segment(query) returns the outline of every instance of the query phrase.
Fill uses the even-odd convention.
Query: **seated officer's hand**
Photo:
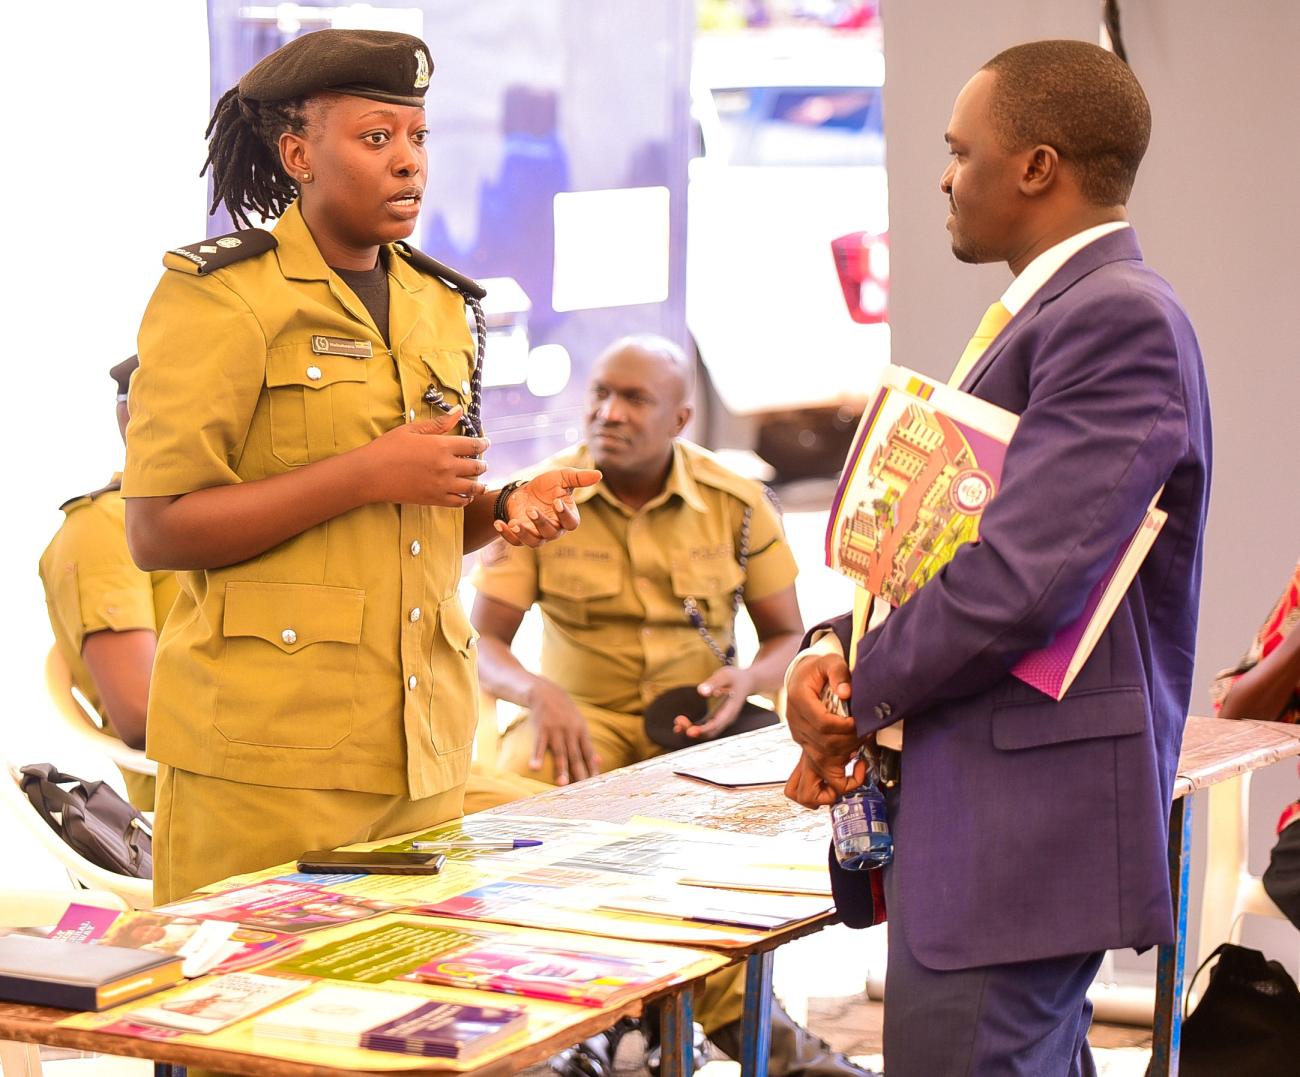
[[[508,496],[506,507],[510,522],[494,521],[494,528],[511,545],[536,547],[576,529],[581,521],[572,495],[574,490],[593,485],[601,479],[599,470],[566,467],[545,472],[519,487]]]
[[[803,766],[809,768],[818,779],[832,786],[842,781],[845,766],[857,751],[861,739],[851,716],[832,713],[823,702],[822,695],[829,685],[846,706],[851,695],[850,675],[846,661],[840,655],[816,655],[802,658],[790,677],[786,708],[787,723],[792,737],[804,750]]]
[[[824,779],[811,764],[806,754],[801,757],[786,784],[784,791],[787,798],[807,808],[813,809],[832,804],[843,793],[862,784],[866,776],[866,763],[860,759],[856,760],[852,772],[847,777],[842,773]]]
[[[561,786],[599,774],[599,759],[590,738],[586,721],[569,695],[551,682],[542,681],[531,690],[529,701],[529,719],[534,735],[534,747],[529,766],[535,770],[541,769],[547,752],[552,756],[556,784]]]
[[[488,469],[481,457],[490,444],[486,439],[449,434],[463,417],[462,408],[456,407],[446,414],[427,420],[405,424],[387,432],[357,452],[365,453],[370,479],[371,500],[378,502],[421,504],[443,507],[464,508],[486,489],[476,478]]]
[[[693,739],[706,740],[719,736],[734,723],[748,696],[754,692],[754,679],[749,669],[739,669],[733,665],[721,668],[699,685],[697,689],[702,696],[709,698],[725,697],[705,722],[694,724],[687,715],[677,715],[674,721],[674,730]]]

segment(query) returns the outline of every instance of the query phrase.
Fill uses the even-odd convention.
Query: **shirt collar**
[[[277,244],[276,252],[284,275],[291,279],[314,280],[329,280],[332,272],[320,252],[302,215],[299,202],[295,200],[281,216],[273,229]],[[427,282],[427,278],[414,269],[390,244],[387,260],[388,272],[409,292],[419,291]]]
[[[1001,302],[1014,318],[1040,288],[1071,258],[1086,246],[1103,236],[1131,226],[1127,221],[1114,221],[1088,228],[1061,241],[1036,256],[1012,282],[1001,297]]]
[[[707,514],[708,510],[693,472],[690,462],[679,441],[675,439],[673,443],[673,460],[663,490],[645,505],[644,509],[651,509],[665,503],[674,495],[679,496],[686,505],[702,514]],[[593,486],[582,488],[574,492],[574,502],[580,505],[599,494],[616,507],[626,512],[632,511],[615,496],[603,480]],[[572,465],[577,468],[589,468],[595,466],[588,446],[584,443],[579,446]]]

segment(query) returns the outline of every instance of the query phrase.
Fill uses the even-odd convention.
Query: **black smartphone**
[[[300,855],[296,867],[302,873],[352,873],[375,874],[429,875],[440,873],[446,857],[438,852],[399,852],[314,850]]]

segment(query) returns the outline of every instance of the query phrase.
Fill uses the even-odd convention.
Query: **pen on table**
[[[455,850],[459,849],[504,850],[537,847],[543,844],[541,840],[535,839],[472,839],[468,840],[428,841],[413,840],[410,844],[413,850]]]

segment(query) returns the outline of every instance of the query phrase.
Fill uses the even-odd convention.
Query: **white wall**
[[[1300,6],[1276,0],[1229,6],[1217,0],[1145,0],[1121,5],[1129,58],[1153,105],[1153,137],[1129,208],[1148,262],[1172,282],[1189,311],[1201,341],[1211,388],[1215,438],[1214,483],[1208,530],[1193,712],[1209,713],[1207,689],[1215,671],[1237,660],[1300,556],[1300,444],[1296,437],[1300,349],[1300,233],[1295,202],[1300,153],[1294,113],[1300,82],[1294,51],[1300,39]],[[1010,279],[1005,267],[969,267],[953,260],[943,223],[947,208],[936,186],[946,159],[942,135],[957,91],[982,63],[1010,44],[1048,36],[1097,40],[1098,5],[1092,0],[986,0],[977,8],[935,0],[898,0],[885,6],[886,112],[892,258],[891,315],[895,360],[944,376],[985,308]],[[1252,816],[1252,869],[1263,870],[1278,810],[1300,792],[1294,765],[1282,764],[1256,778]],[[1280,924],[1270,954],[1295,963],[1294,932]]]
[[[123,453],[114,418],[114,389],[107,368],[134,352],[139,318],[160,273],[163,250],[205,237],[205,181],[197,177],[206,153],[202,135],[208,115],[208,44],[204,0],[133,0],[129,3],[51,1],[6,5],[0,13],[0,99],[4,100],[5,166],[0,173],[0,207],[5,265],[3,285],[6,503],[0,522],[0,583],[5,598],[0,630],[5,692],[0,712],[0,756],[28,762],[39,745],[45,752],[42,659],[51,642],[36,568],[38,557],[61,518],[57,505],[70,496],[100,487],[122,463]]]

